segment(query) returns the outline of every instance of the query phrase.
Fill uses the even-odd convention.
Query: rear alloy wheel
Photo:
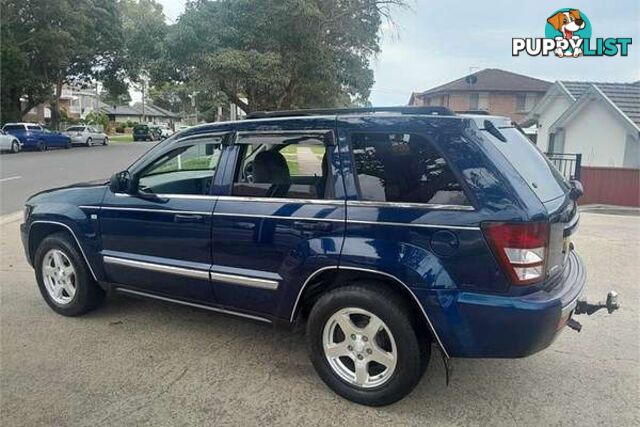
[[[13,141],[12,144],[11,149],[12,153],[18,153],[20,150],[20,146],[18,141]]]
[[[427,365],[430,354],[430,348],[425,337],[419,337],[411,313],[411,307],[387,285],[368,283],[337,288],[321,296],[313,306],[307,322],[307,333],[310,357],[315,369],[324,382],[336,393],[354,402],[371,406],[382,406],[396,402],[411,392],[419,381]]]
[[[89,147],[92,145],[92,138],[88,138],[86,141],[86,146]]]
[[[46,151],[48,148],[46,142],[45,142],[41,140],[37,142],[37,147],[38,151]]]

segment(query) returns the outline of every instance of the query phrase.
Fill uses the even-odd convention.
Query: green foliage
[[[63,84],[68,83],[83,85],[99,74],[99,70],[109,67],[121,46],[121,25],[116,0],[34,0],[22,1],[11,0],[2,2],[2,56],[10,60],[2,63],[3,89],[3,105],[7,94],[6,105],[19,105],[21,95],[28,95],[30,108],[50,97],[52,112],[52,126],[56,128],[60,118],[59,100]],[[14,107],[11,111],[19,119],[20,115]],[[4,93],[4,82],[9,84],[8,91]]]
[[[173,79],[184,82],[194,82],[223,92],[232,101],[246,110],[341,106],[366,102],[374,81],[370,60],[379,50],[381,24],[389,15],[390,7],[403,5],[405,0],[228,0],[208,1],[200,0],[188,2],[186,11],[169,31],[167,42],[165,74]],[[239,95],[245,96],[247,102],[243,101]]]
[[[101,125],[104,130],[108,129],[109,124],[109,120],[108,115],[103,112],[90,111],[84,119],[85,124],[97,125]]]

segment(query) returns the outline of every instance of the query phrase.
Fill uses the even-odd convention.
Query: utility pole
[[[143,77],[142,84],[142,119],[143,123],[146,123],[145,106],[145,88],[146,82]]]

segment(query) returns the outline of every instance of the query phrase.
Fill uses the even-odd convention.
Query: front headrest
[[[258,153],[254,161],[254,183],[289,184],[290,182],[290,174],[286,160],[280,152],[273,150],[269,150]]]

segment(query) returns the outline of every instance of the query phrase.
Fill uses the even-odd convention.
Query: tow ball
[[[583,315],[581,314],[591,315],[603,308],[606,308],[609,315],[620,308],[618,300],[618,295],[616,291],[611,291],[607,295],[606,302],[601,301],[597,303],[590,303],[587,301],[582,299],[577,301],[576,306],[572,315]],[[580,333],[582,325],[572,317],[567,320],[566,325]]]

